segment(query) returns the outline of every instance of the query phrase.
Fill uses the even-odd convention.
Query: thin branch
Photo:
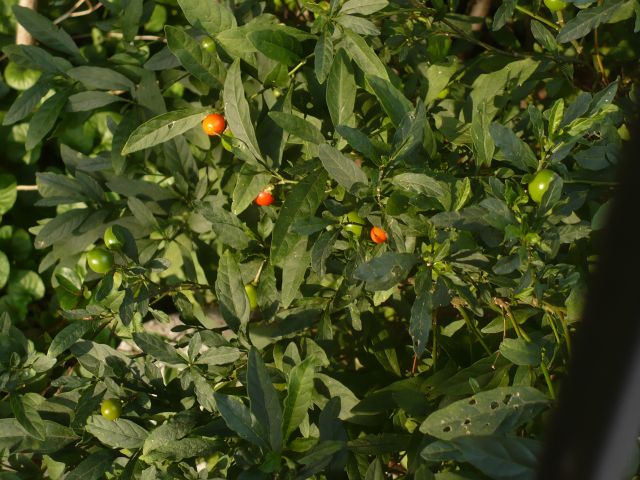
[[[18,185],[16,188],[17,191],[36,191],[38,190],[38,186],[36,185]]]
[[[99,2],[95,5],[92,4],[90,0],[78,0],[71,9],[53,21],[53,23],[57,25],[65,20],[70,17],[74,18],[77,17],[88,15],[92,13],[102,7],[102,3]],[[88,5],[87,9],[77,12],[78,8],[86,3]]]

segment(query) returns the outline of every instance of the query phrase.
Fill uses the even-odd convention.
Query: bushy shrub
[[[515,3],[507,0],[479,18],[467,3],[371,0],[276,2],[193,0],[115,0],[75,3],[62,0],[32,10],[5,2],[0,31],[2,43],[0,205],[0,435],[1,478],[99,479],[309,478],[522,479],[532,477],[546,416],[564,376],[589,271],[612,192],[619,147],[625,141],[638,71],[640,17],[637,0]],[[16,19],[37,41],[37,45],[12,45]],[[39,199],[28,188],[35,178]]]

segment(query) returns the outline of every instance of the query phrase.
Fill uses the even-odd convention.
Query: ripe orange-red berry
[[[373,242],[378,244],[383,243],[387,241],[387,235],[384,229],[383,229],[379,227],[375,226],[371,228],[370,232],[370,236]]]
[[[219,114],[209,114],[203,119],[202,123],[202,127],[205,132],[208,136],[218,135],[224,131],[226,127],[226,123],[224,117]]]
[[[272,204],[274,200],[274,199],[273,195],[267,190],[263,190],[260,194],[259,193],[255,200],[255,203],[260,206],[267,206]]]

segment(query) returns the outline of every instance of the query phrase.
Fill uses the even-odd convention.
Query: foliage
[[[3,2],[0,29],[2,47],[0,205],[0,457],[8,478],[188,478],[532,479],[545,418],[566,368],[587,277],[613,189],[619,147],[625,139],[638,76],[640,15],[637,0],[576,1],[553,13],[539,4],[505,0],[484,19],[468,15],[467,3],[370,0],[280,2],[173,0],[108,0],[83,13],[68,0],[58,0],[35,11]],[[541,198],[530,199],[528,185],[543,168],[555,173]],[[224,114],[227,130],[207,136],[200,122],[210,113]],[[37,45],[12,45],[16,20],[35,37]],[[113,421],[99,414],[106,399],[122,400],[122,410]],[[95,272],[87,264],[96,251],[106,259]],[[380,227],[387,241],[372,242],[370,228]],[[253,202],[266,189],[274,202]],[[35,181],[40,199],[22,186]],[[102,250],[106,229],[110,251]]]

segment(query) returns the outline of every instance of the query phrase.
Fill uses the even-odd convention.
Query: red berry
[[[263,190],[260,194],[259,193],[255,200],[255,203],[260,206],[268,206],[272,204],[274,200],[274,199],[273,195],[267,190]]]
[[[370,236],[373,242],[378,244],[383,243],[387,241],[387,235],[384,229],[383,229],[379,227],[376,226],[372,227],[370,232]]]
[[[209,114],[203,119],[202,123],[202,127],[205,132],[208,136],[218,135],[224,131],[226,127],[226,123],[224,117],[219,114]]]

